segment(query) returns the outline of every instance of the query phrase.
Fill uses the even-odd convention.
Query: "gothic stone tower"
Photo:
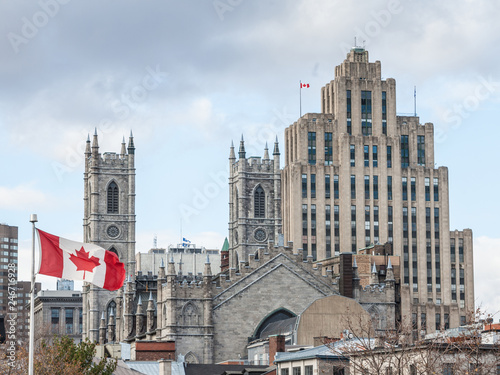
[[[229,189],[229,237],[230,267],[238,269],[240,261],[246,261],[249,254],[253,254],[268,241],[277,242],[278,236],[281,232],[281,186],[280,155],[277,138],[273,149],[273,159],[269,159],[269,152],[266,144],[263,160],[259,157],[246,157],[243,137],[242,137],[239,150],[239,161],[235,158],[234,145],[231,145],[229,161],[230,166]]]
[[[123,139],[120,154],[108,152],[102,156],[99,152],[97,130],[91,146],[90,137],[87,141],[85,154],[84,191],[84,218],[83,222],[84,236],[84,242],[94,243],[117,254],[119,258],[126,266],[126,272],[129,277],[135,278],[135,175],[134,158],[135,150],[132,133],[129,139],[128,150]],[[114,310],[117,306],[113,299],[117,294],[121,297],[121,292],[111,292],[89,284],[83,286],[83,312],[82,316],[83,330],[82,337],[97,342],[99,338],[99,324],[103,312],[109,321],[109,315],[116,315],[116,326],[117,337],[119,341],[122,328],[121,318]],[[119,311],[123,306],[118,306]]]

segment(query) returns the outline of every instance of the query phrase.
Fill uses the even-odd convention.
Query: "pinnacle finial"
[[[209,254],[207,254],[205,264],[210,264]]]
[[[264,158],[262,159],[267,160],[269,159],[268,147],[267,140],[266,142],[264,152]]]
[[[95,131],[93,136],[92,147],[96,153],[99,152],[97,151],[99,146],[98,145],[98,137],[97,128],[95,128]]]
[[[121,147],[121,154],[123,158],[126,153],[126,148],[125,139],[123,136]]]
[[[86,143],[85,154],[87,154],[87,158],[88,156],[91,152],[91,146],[90,135],[89,133],[87,139]]]
[[[280,155],[279,149],[278,138],[276,135],[276,139],[274,147],[273,155]]]
[[[104,310],[102,313],[101,320],[105,320],[105,315]]]
[[[246,152],[245,151],[243,135],[242,133],[241,142],[240,140],[239,157],[241,159],[245,159]]]
[[[133,138],[132,130],[131,129],[130,134],[128,146],[128,152],[131,156],[132,155],[135,153],[135,148]]]
[[[160,268],[164,268],[165,267],[163,258],[161,258],[160,261]]]
[[[390,257],[389,256],[388,262],[387,269],[392,269],[393,268],[392,265]]]
[[[375,262],[373,264],[372,273],[377,273],[376,265]]]
[[[230,152],[229,159],[233,160],[235,159],[234,144],[232,139],[231,141]]]
[[[356,262],[356,257],[354,257],[353,262],[352,268],[353,267],[354,268],[358,268],[357,261]]]
[[[153,300],[152,291],[150,291],[149,299],[150,301]]]
[[[139,296],[138,300],[137,305],[142,305],[142,299],[140,293]]]

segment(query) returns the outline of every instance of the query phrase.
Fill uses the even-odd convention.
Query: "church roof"
[[[228,251],[229,251],[229,245],[227,237],[226,237],[224,241],[224,243],[222,247],[221,252]]]

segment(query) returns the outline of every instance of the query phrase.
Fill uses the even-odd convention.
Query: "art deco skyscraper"
[[[295,247],[302,247],[314,261],[324,260],[343,252],[357,253],[359,249],[378,243],[392,243],[394,254],[401,256],[401,302],[403,317],[412,320],[418,329],[432,331],[436,328],[454,327],[465,322],[467,314],[474,310],[472,233],[470,229],[449,232],[448,168],[435,166],[434,153],[434,128],[432,123],[420,124],[417,116],[397,116],[396,111],[396,83],[394,79],[381,79],[381,62],[369,62],[367,50],[356,47],[349,52],[343,63],[335,68],[335,78],[321,89],[322,113],[310,113],[303,116],[285,130],[285,164],[282,174],[283,229],[286,241],[293,241]]]

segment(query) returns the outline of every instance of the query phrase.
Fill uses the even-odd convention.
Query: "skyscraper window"
[[[401,135],[401,164],[402,168],[408,168],[409,164],[409,144],[408,135]]]
[[[371,91],[361,91],[361,116],[362,134],[366,136],[372,135],[372,106]]]

